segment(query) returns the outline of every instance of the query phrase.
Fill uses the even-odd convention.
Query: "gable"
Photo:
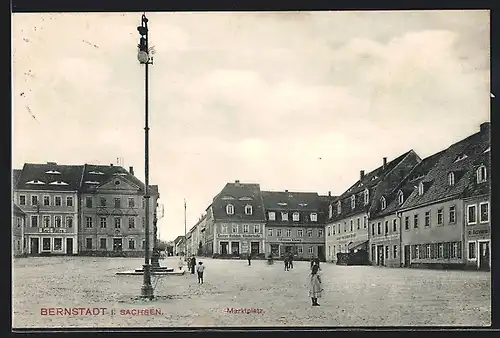
[[[99,186],[97,186],[97,190],[100,191],[104,190],[111,191],[136,191],[140,190],[140,187],[126,179],[124,176],[117,175],[104,182]],[[90,184],[92,183],[88,183],[86,184]]]

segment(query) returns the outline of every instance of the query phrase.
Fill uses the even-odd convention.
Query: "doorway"
[[[220,254],[223,255],[227,255],[228,253],[228,244],[230,243],[226,242],[220,242]]]
[[[324,262],[326,260],[325,257],[325,252],[324,247],[323,245],[319,245],[317,248],[318,252],[318,257],[317,257],[319,260]]]
[[[384,246],[382,245],[378,245],[377,248],[378,256],[377,265],[382,266],[384,265]]]
[[[489,242],[479,242],[479,269],[481,270],[485,270],[489,271],[490,269],[490,251]]]
[[[120,238],[114,238],[113,241],[113,250],[116,251],[122,251],[122,239]]]
[[[240,243],[238,242],[231,242],[231,253],[234,255],[239,255],[240,253]]]
[[[260,251],[260,243],[258,242],[251,242],[251,254],[254,255],[258,255]]]
[[[405,245],[404,248],[404,266],[406,267],[410,267],[410,247],[409,245]]]
[[[38,255],[39,253],[39,238],[30,238],[30,254],[34,255]]]
[[[67,238],[66,243],[66,252],[68,255],[72,255],[73,253],[73,238]]]
[[[277,244],[272,244],[270,245],[271,249],[271,253],[273,257],[278,257],[279,255],[279,245]]]

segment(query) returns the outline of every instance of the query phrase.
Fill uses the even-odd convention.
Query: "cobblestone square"
[[[349,267],[323,263],[321,274],[325,293],[318,307],[312,307],[308,295],[309,262],[294,262],[294,270],[284,271],[283,262],[268,265],[265,261],[253,261],[250,267],[245,260],[216,260],[202,257],[197,259],[206,265],[204,285],[199,285],[195,276],[187,273],[183,276],[152,277],[156,298],[152,302],[134,299],[140,294],[143,276],[116,276],[115,272],[140,268],[143,260],[138,258],[40,257],[16,259],[13,265],[13,328],[119,327],[216,327],[241,326],[245,327],[268,326],[440,326],[489,326],[491,321],[491,289],[490,274],[483,272],[377,268],[369,266],[355,266]],[[102,308],[98,313],[81,313],[69,315],[50,308]],[[160,262],[162,266],[177,267],[177,258],[168,258]],[[246,309],[241,312],[230,312],[226,309]]]

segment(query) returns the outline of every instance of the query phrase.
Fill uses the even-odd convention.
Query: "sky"
[[[489,11],[365,11],[361,12],[148,12],[150,46],[154,46],[154,64],[149,67],[150,183],[159,185],[160,203],[164,205],[164,216],[158,223],[161,240],[172,240],[184,233],[184,198],[187,202],[187,230],[191,228],[227,182],[259,183],[262,190],[312,191],[324,194],[340,195],[359,178],[359,170],[371,171],[381,165],[383,156],[389,161],[412,148],[423,159],[478,131],[480,124],[490,119]],[[144,180],[144,66],[137,62],[138,31],[142,13],[18,13],[12,15],[13,85],[13,168],[22,168],[24,163],[97,164],[116,163],[119,156],[125,168],[133,167],[137,178]]]

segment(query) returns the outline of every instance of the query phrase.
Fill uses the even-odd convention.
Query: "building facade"
[[[173,254],[176,256],[180,256],[184,255],[185,249],[184,250],[185,237],[183,236],[177,236],[173,243]]]
[[[388,195],[421,160],[414,151],[410,150],[387,164],[387,158],[383,158],[383,165],[365,176],[364,170],[360,171],[360,179],[339,197],[335,203],[330,204],[326,230],[327,261],[337,262],[338,253],[354,253],[361,250],[368,252],[369,233],[368,226],[370,214],[380,208],[384,196]]]
[[[14,200],[26,215],[26,221],[24,231],[24,235],[26,243],[26,253],[31,255],[50,254],[65,254],[70,255],[78,253],[78,205],[77,207],[79,185],[83,166],[58,165],[52,161],[45,164],[32,164],[28,163],[24,165],[14,189]]]
[[[12,228],[12,236],[13,240],[12,245],[14,256],[22,256],[24,253],[25,245],[25,241],[24,234],[26,214],[20,209],[18,205],[14,203],[13,205]]]
[[[325,237],[324,233],[325,215],[321,206],[321,202],[317,193],[293,192],[285,190],[284,192],[272,191],[263,191],[262,196],[266,213],[265,252],[266,257],[270,255],[274,257],[282,257],[291,254],[297,259],[305,259],[318,258],[323,261],[325,260]]]
[[[476,175],[471,169],[473,164],[489,147],[490,140],[489,123],[481,124],[480,132],[466,138],[452,145],[443,152],[436,164],[419,183],[400,209],[400,213],[403,224],[402,236],[403,262],[404,266],[465,267],[467,261],[465,257],[466,247],[466,204],[464,199],[470,180]]]

